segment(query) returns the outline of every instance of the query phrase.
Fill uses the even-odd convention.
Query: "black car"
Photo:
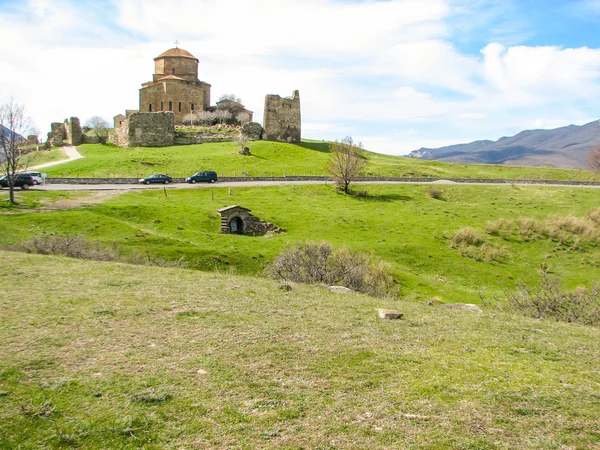
[[[211,183],[218,182],[217,173],[213,171],[201,171],[203,172],[198,172],[186,178],[185,182],[191,183],[202,182],[202,181]]]
[[[26,174],[16,174],[14,180],[14,187],[19,187],[22,189],[27,189],[35,184],[33,179],[30,175]],[[8,179],[6,175],[0,179],[0,189],[4,188],[9,187]]]
[[[172,182],[173,181],[172,177],[169,176],[164,174],[154,174],[146,178],[140,179],[139,178],[139,183],[149,185],[147,184],[155,183],[168,184]]]

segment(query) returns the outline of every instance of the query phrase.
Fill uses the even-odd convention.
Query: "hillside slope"
[[[587,154],[589,150],[600,143],[600,121],[595,121],[582,126],[573,125],[549,130],[527,130],[510,137],[503,137],[496,141],[484,140],[432,149],[424,148],[412,151],[409,156],[420,159],[467,163],[500,164],[535,166],[547,166],[565,168],[576,168],[587,169]]]
[[[265,279],[75,260],[65,258],[2,252],[0,299],[0,448],[136,448],[159,449],[202,448],[289,448],[534,449],[593,448],[600,437],[599,345],[600,329],[524,318],[485,309],[483,314],[352,294],[334,294],[322,288],[294,285],[291,291],[281,290],[275,282]],[[383,321],[376,316],[377,307],[396,308],[406,314],[401,321]]]

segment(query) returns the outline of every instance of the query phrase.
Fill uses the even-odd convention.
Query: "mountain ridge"
[[[436,148],[421,148],[410,152],[407,156],[419,159],[478,164],[503,164],[533,166],[547,166],[561,168],[569,168],[589,169],[587,158],[588,152],[600,142],[600,121],[596,120],[584,125],[570,125],[548,130],[544,129],[524,130],[513,136],[504,136],[495,141],[487,140],[479,140],[463,144],[457,144]]]

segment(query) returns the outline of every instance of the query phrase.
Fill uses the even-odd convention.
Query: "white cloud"
[[[213,103],[223,93],[236,93],[261,121],[265,94],[291,95],[293,89],[300,89],[305,136],[335,140],[351,133],[377,151],[403,153],[416,148],[487,138],[533,126],[567,122],[579,123],[595,116],[600,99],[600,50],[591,48],[564,48],[553,46],[512,46],[491,42],[478,53],[467,54],[456,45],[456,3],[449,0],[408,0],[345,2],[330,0],[258,0],[252,3],[242,0],[150,0],[143,2],[128,0],[88,4],[66,0],[29,0],[18,12],[0,13],[0,51],[3,56],[3,69],[0,73],[0,95],[12,95],[26,105],[44,135],[51,123],[77,114],[82,120],[98,114],[108,119],[124,110],[138,107],[138,88],[152,77],[154,57],[173,45],[175,38],[199,59],[199,78],[212,84]],[[481,2],[460,0],[463,21],[475,14]],[[494,11],[505,11],[500,1]],[[110,6],[113,10],[98,14]]]

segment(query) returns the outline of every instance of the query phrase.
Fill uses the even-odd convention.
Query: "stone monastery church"
[[[187,51],[176,47],[164,52],[154,59],[155,68],[152,80],[142,84],[139,95],[139,112],[148,112],[171,111],[174,113],[175,122],[179,123],[192,112],[210,109],[210,93],[211,85],[198,79],[198,66],[199,60]]]

